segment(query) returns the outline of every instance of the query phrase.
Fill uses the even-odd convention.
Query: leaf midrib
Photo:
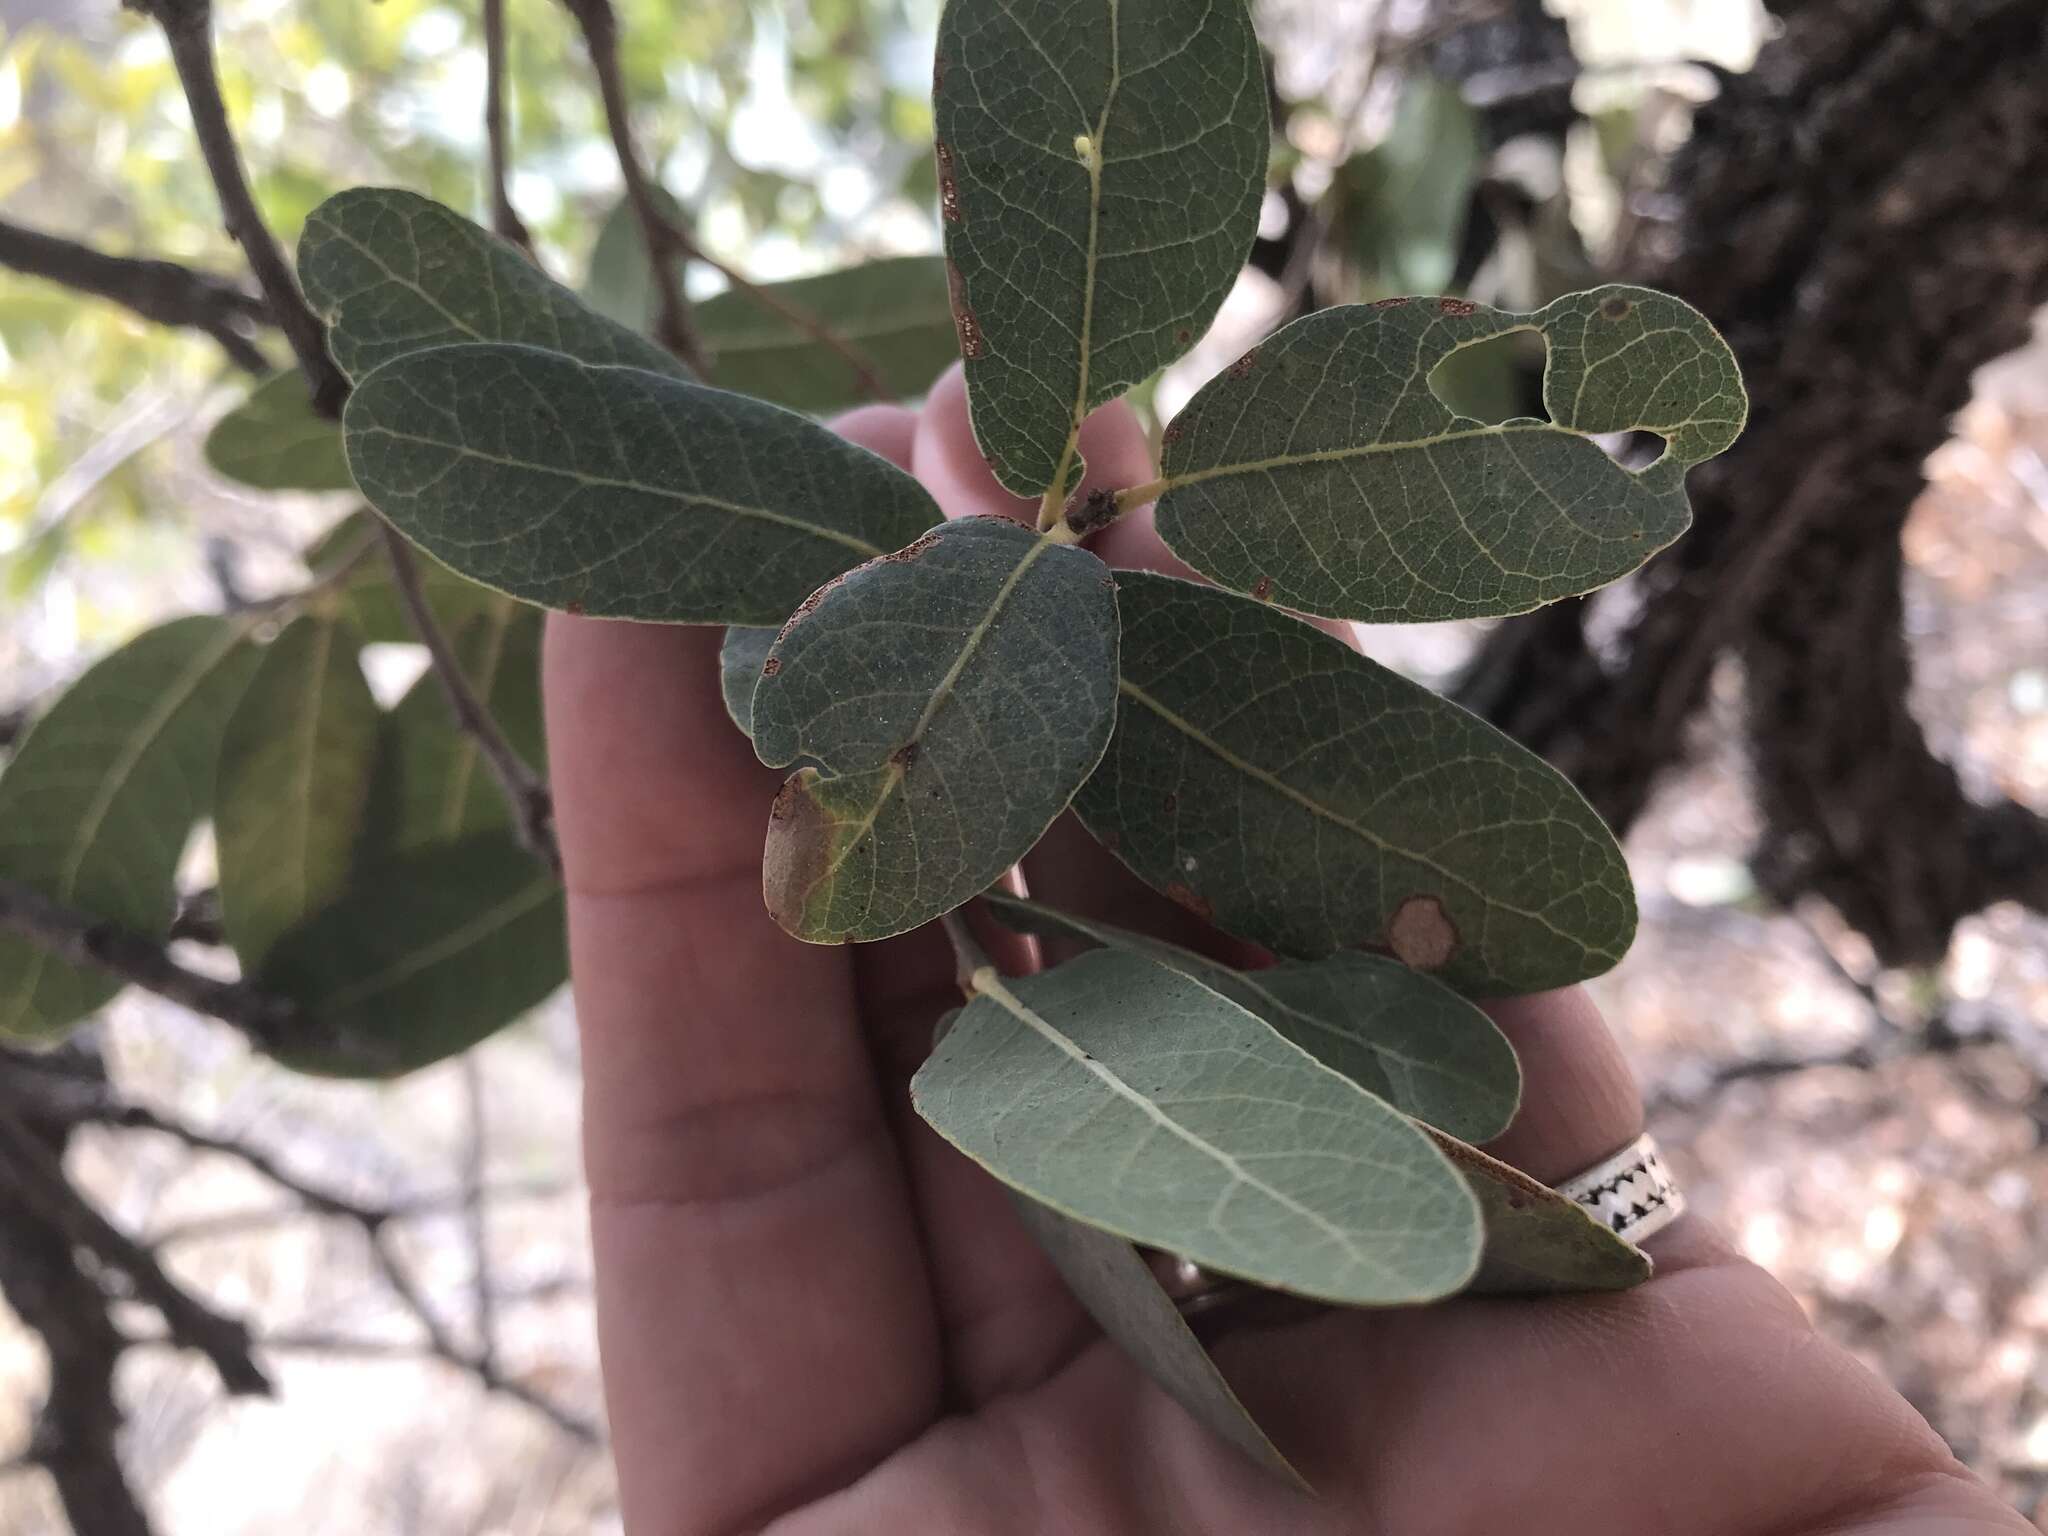
[[[887,551],[852,534],[764,508],[696,492],[677,491],[639,481],[598,475],[487,452],[464,444],[403,432],[378,422],[354,429],[358,437],[381,435],[395,441],[433,449],[524,472],[560,478],[586,488],[631,491],[685,507],[708,507],[738,516],[752,517],[840,544],[872,560]]]
[[[71,901],[78,873],[113,802],[143,754],[229,651],[244,640],[249,624],[226,625],[220,642],[204,651],[191,667],[181,672],[130,740],[130,746],[117,756],[79,827],[79,832],[52,899]],[[48,956],[42,948],[33,949],[34,964],[24,968],[21,984],[13,989],[9,1017],[19,1017],[26,1000],[34,997]]]
[[[1092,356],[1092,328],[1097,288],[1103,168],[1106,162],[1105,135],[1121,80],[1119,0],[1109,0],[1110,72],[1102,107],[1090,132],[1090,150],[1086,165],[1089,181],[1089,215],[1082,289],[1083,308],[1078,339],[1077,385],[1068,432],[1050,485],[1045,489],[1040,520],[1043,525],[1066,494],[1066,483],[1078,446],[1079,433],[1087,416]]]
[[[983,966],[971,976],[974,991],[989,998],[1109,1088],[1112,1093],[1135,1107],[1155,1124],[1227,1170],[1235,1181],[1262,1193],[1322,1231],[1359,1267],[1411,1289],[1413,1281],[1362,1251],[1345,1229],[1244,1168],[1240,1161],[1173,1118],[1044,1019],[1011,991],[992,967]],[[1304,1060],[1327,1072],[1313,1058],[1302,1052]]]
[[[906,772],[901,760],[904,748],[920,743],[940,709],[951,699],[954,685],[985,639],[1016,588],[1043,553],[1057,542],[1051,536],[1039,535],[1025,551],[990,602],[985,613],[966,637],[952,664],[933,689],[920,716],[904,740],[890,755],[878,793],[850,835],[842,831],[838,848],[806,894],[805,907],[820,888],[827,889],[862,838],[871,830],[881,811],[900,784]]]
[[[551,881],[538,880],[518,894],[483,911],[434,942],[407,954],[403,959],[313,1003],[315,1012],[351,1007],[362,999],[400,984],[514,922],[551,897],[557,888]]]

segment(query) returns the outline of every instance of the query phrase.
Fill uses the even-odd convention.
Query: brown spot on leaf
[[[571,616],[581,616],[587,611],[582,601],[572,599],[566,603],[564,611]]]
[[[1632,301],[1621,295],[1617,294],[1606,298],[1600,305],[1600,314],[1605,318],[1611,320],[1619,320],[1626,317],[1633,309]]]
[[[1166,815],[1171,816],[1177,814],[1179,803],[1177,793],[1170,791],[1165,794],[1163,801],[1163,810]]]
[[[1183,882],[1175,881],[1166,886],[1165,894],[1176,904],[1205,921],[1213,920],[1213,907],[1207,899]]]
[[[1260,348],[1254,347],[1241,356],[1229,369],[1229,375],[1234,379],[1243,379],[1251,373],[1256,365]]]
[[[1266,575],[1260,575],[1252,586],[1250,595],[1256,599],[1263,602],[1269,599],[1272,593],[1274,584],[1272,578]]]
[[[830,593],[852,573],[845,572],[833,578],[805,598],[779,630],[775,644],[779,646],[802,620],[815,610]]]
[[[907,774],[917,761],[921,753],[921,744],[913,739],[897,749],[891,756],[891,760],[900,771]]]
[[[1167,426],[1162,433],[1162,446],[1171,446],[1179,442],[1184,434],[1183,426],[1176,420]]]
[[[1478,306],[1472,301],[1450,297],[1444,297],[1439,300],[1438,306],[1441,313],[1448,316],[1459,317],[1469,316],[1475,312]]]
[[[902,548],[880,556],[873,563],[912,563],[938,542],[938,530],[934,529],[923,534]]]
[[[1190,327],[1182,327],[1177,329],[1175,339],[1178,344],[1185,345],[1191,342],[1193,334]]]
[[[1457,950],[1459,934],[1439,899],[1432,895],[1418,894],[1404,900],[1394,913],[1387,930],[1388,945],[1397,959],[1416,970],[1430,971],[1443,967]]]
[[[935,52],[933,64],[932,79],[933,94],[937,95],[942,89],[947,68],[947,62],[943,55]]]
[[[782,668],[782,659],[772,655],[764,660],[761,673],[764,678],[776,676]]]
[[[972,308],[967,301],[964,279],[953,261],[947,260],[946,267],[950,306],[955,323],[961,355],[967,358],[977,358],[982,355],[984,346],[982,334]]]
[[[1371,303],[1369,307],[1376,310],[1383,310],[1404,307],[1409,304],[1410,298],[1403,296],[1396,296],[1382,299]]]
[[[964,216],[960,195],[954,173],[954,158],[949,146],[938,140],[935,144],[935,155],[937,164],[942,218],[948,223],[960,223]]]
[[[796,936],[806,937],[806,911],[819,884],[826,878],[836,842],[837,825],[812,795],[820,776],[815,768],[804,768],[787,780],[773,802],[763,856],[763,893],[766,906],[779,925]]]

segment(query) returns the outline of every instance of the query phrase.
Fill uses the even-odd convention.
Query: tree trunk
[[[1557,763],[1620,831],[1643,810],[1660,772],[1682,757],[1686,727],[1720,658],[1739,658],[1746,682],[1748,749],[1765,830],[1752,860],[1764,889],[1781,901],[1809,892],[1831,901],[1890,964],[1938,961],[1957,919],[2002,898],[2048,908],[2048,822],[2013,803],[1975,804],[1930,748],[1906,704],[1912,663],[1901,625],[1902,525],[1923,484],[1923,459],[1946,439],[1976,367],[2025,343],[2048,279],[2048,0],[1807,0],[1778,7],[1785,30],[1702,111],[1668,178],[1678,213],[1640,277],[1702,308],[1735,347],[1753,400],[1749,428],[1733,451],[1692,472],[1696,529],[1645,571],[1619,665],[1605,664],[1587,644],[1584,603],[1564,603],[1499,626],[1460,685],[1459,697]]]

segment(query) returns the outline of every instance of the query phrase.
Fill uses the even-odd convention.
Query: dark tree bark
[[[1912,662],[1902,628],[1900,529],[1978,366],[2025,343],[2048,281],[2048,0],[1796,0],[1777,7],[1785,30],[1701,112],[1668,182],[1680,212],[1638,277],[1695,303],[1724,331],[1740,359],[1753,401],[1749,429],[1731,453],[1693,472],[1694,532],[1647,568],[1617,666],[1588,646],[1584,603],[1561,604],[1497,628],[1461,685],[1460,697],[1561,766],[1619,831],[1641,813],[1661,772],[1683,756],[1687,726],[1720,659],[1739,658],[1746,681],[1748,747],[1766,830],[1752,860],[1764,889],[1781,900],[1812,892],[1832,902],[1890,964],[1937,961],[1958,919],[2002,898],[2048,908],[2048,823],[2022,806],[1972,802],[1906,707]]]
[[[124,1473],[117,1448],[122,1423],[114,1375],[127,1342],[111,1317],[107,1293],[78,1263],[71,1237],[10,1177],[0,1181],[0,1292],[24,1325],[40,1338],[47,1352],[50,1386],[35,1423],[27,1458],[48,1472],[76,1536],[151,1536],[153,1528]],[[75,1046],[59,1053],[66,1067],[78,1070],[86,1087],[103,1080],[97,1054]],[[69,1131],[55,1125],[40,1132],[51,1155],[60,1154]]]

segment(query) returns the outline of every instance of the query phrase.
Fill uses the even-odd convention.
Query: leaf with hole
[[[342,448],[339,424],[314,412],[304,375],[294,371],[277,374],[257,386],[243,401],[216,421],[204,441],[203,452],[208,465],[221,476],[258,490],[316,492],[354,489]]]
[[[840,572],[906,544],[941,517],[929,494],[901,469],[794,413],[745,397],[632,368],[600,367],[525,346],[463,345],[410,354],[386,364],[358,385],[345,407],[345,436],[352,470],[369,501],[414,541],[466,577],[531,603],[592,615],[682,623],[779,624],[807,594]]]
[[[1454,1137],[1431,1132],[1439,1147],[1465,1178],[1482,1210],[1486,1236],[1479,1269],[1468,1289],[1482,1294],[1548,1294],[1625,1289],[1651,1278],[1652,1264],[1645,1254],[1616,1235],[1573,1200]]]
[[[1306,1490],[1307,1484],[1267,1438],[1240,1401],[1139,1252],[1126,1239],[1072,1219],[1023,1195],[1012,1197],[1020,1219],[1095,1322],[1156,1383],[1200,1423],[1273,1475]]]
[[[282,936],[270,950],[255,978],[260,988],[293,1000],[341,1044],[279,1052],[286,1066],[315,1075],[380,1078],[401,1075],[466,1050],[543,1002],[568,976],[560,883],[506,832],[428,848],[363,868],[339,898]]]
[[[623,365],[680,375],[683,366],[660,346],[596,312],[565,287],[553,281],[519,250],[436,202],[401,189],[364,187],[342,192],[323,203],[308,217],[298,251],[298,273],[308,301],[329,325],[328,341],[336,363],[357,383],[386,360],[409,353],[463,342],[516,342],[549,349],[595,365]]]
[[[768,830],[763,883],[770,910],[785,930],[816,943],[881,938],[920,925],[973,897],[1032,847],[1100,759],[1114,719],[1117,623],[1112,577],[1096,556],[997,518],[972,518],[935,527],[904,549],[861,566],[812,596],[785,627],[766,660],[751,705],[756,750],[765,763],[784,768],[802,756],[820,765],[794,773],[776,799]]]
[[[1192,979],[1135,954],[1096,950],[1043,974],[1006,981],[978,972],[979,989],[911,1082],[914,1107],[943,1136],[1009,1186],[1080,1221],[1187,1258],[1207,1269],[1342,1305],[1415,1304],[1456,1292],[1473,1274],[1482,1240],[1479,1210],[1461,1178],[1418,1126],[1380,1100],[1318,1063],[1245,1010]]]
[[[458,728],[441,681],[430,671],[418,678],[385,718],[368,815],[367,843],[383,857],[513,826],[505,796],[474,738]],[[532,608],[495,595],[488,606],[448,637],[457,663],[511,747],[536,773],[545,774],[545,745],[540,688],[541,614]]]
[[[347,883],[365,819],[382,718],[359,665],[360,637],[334,614],[296,618],[269,646],[221,735],[215,819],[223,925],[246,973],[257,968],[277,936],[339,894]]]
[[[1117,578],[1123,631],[1118,728],[1101,766],[1073,802],[1086,828],[1150,884],[1229,931],[1296,958],[1362,946],[1385,950],[1467,994],[1517,993],[1564,985],[1611,968],[1632,939],[1636,911],[1628,868],[1610,833],[1562,774],[1475,716],[1358,654],[1328,634],[1263,604],[1170,577],[1126,572]]]
[[[1071,435],[1086,413],[1183,355],[1207,327],[1236,279],[1255,233],[1269,150],[1268,98],[1249,11],[1239,0],[1136,4],[1099,0],[949,0],[940,21],[933,78],[945,251],[955,270],[953,302],[975,434],[1001,483],[1019,494],[1066,493],[1081,471]]]
[[[53,901],[155,938],[167,933],[176,905],[175,875],[191,830],[211,810],[214,763],[222,726],[257,666],[258,654],[238,620],[188,616],[146,631],[88,668],[37,720],[0,773],[0,875],[25,883]],[[0,1038],[50,1040],[116,995],[121,983],[95,969],[76,967],[15,936],[0,933]]]
[[[1506,1130],[1520,1101],[1520,1072],[1513,1050],[1488,1016],[1441,983],[1386,957],[1346,950],[1317,961],[1284,961],[1263,969],[1241,971],[1161,940],[1077,916],[993,890],[984,898],[1000,922],[1026,933],[1073,938],[1146,956],[1192,977],[1258,1016],[1317,1060],[1420,1121],[1466,1140],[1485,1141]]]
[[[1691,520],[1683,483],[1688,467],[1726,450],[1743,426],[1747,406],[1732,353],[1704,318],[1678,300],[1643,289],[1613,286],[1562,298],[1532,314],[1512,314],[1453,299],[1401,299],[1325,310],[1287,325],[1204,386],[1166,429],[1156,524],[1163,541],[1193,568],[1222,585],[1298,611],[1368,623],[1510,615],[1602,586],[1628,573],[1683,532]],[[1429,374],[1457,349],[1527,329],[1539,332],[1550,350],[1542,394],[1551,419],[1485,423],[1457,416],[1431,392]],[[1622,469],[1592,436],[1647,431],[1667,439],[1666,452],[1644,470]]]

